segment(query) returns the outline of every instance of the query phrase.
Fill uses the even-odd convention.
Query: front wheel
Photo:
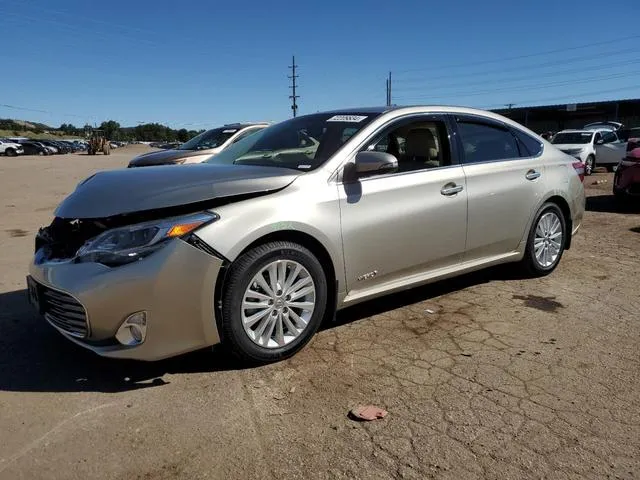
[[[17,152],[13,149],[12,148],[8,148],[5,152],[6,155],[10,157],[14,157],[17,156]]]
[[[308,343],[319,327],[325,314],[328,288],[325,273],[318,259],[307,248],[295,243],[278,241],[262,245],[248,251],[235,261],[230,269],[222,295],[222,314],[221,319],[222,341],[240,359],[253,364],[273,362],[292,356]]]
[[[529,234],[524,257],[522,261],[522,265],[526,273],[533,276],[543,276],[552,272],[557,266],[563,253],[566,242],[566,221],[560,208],[554,203],[546,203],[541,207],[536,216]]]
[[[585,175],[587,176],[592,175],[596,167],[595,156],[591,155],[589,155],[585,161]]]

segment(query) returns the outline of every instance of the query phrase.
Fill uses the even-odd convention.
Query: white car
[[[626,142],[621,141],[614,131],[606,130],[586,130],[564,130],[558,133],[552,138],[551,142],[555,147],[572,156],[581,160],[585,165],[585,175],[591,175],[597,166],[602,166],[606,167],[608,171],[613,171],[625,154],[626,146]]]
[[[16,143],[6,140],[0,140],[0,154],[4,154],[8,156],[15,156],[20,155],[24,153],[24,149],[20,144]]]

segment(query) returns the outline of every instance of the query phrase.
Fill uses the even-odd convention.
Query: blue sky
[[[146,0],[112,0],[105,2],[78,0],[0,0],[2,27],[0,57],[0,118],[30,119],[56,126],[62,123],[85,124],[113,118],[124,126],[153,121],[179,128],[203,128],[236,121],[285,119],[291,115],[287,74],[293,53],[299,66],[299,114],[340,107],[382,105],[385,101],[385,76],[393,71],[393,102],[400,104],[450,104],[497,108],[508,103],[523,105],[640,97],[640,29],[640,0],[617,0],[612,7],[600,1],[539,1],[535,2],[458,0],[448,2],[355,0],[295,1],[243,1],[187,0],[165,3]]]

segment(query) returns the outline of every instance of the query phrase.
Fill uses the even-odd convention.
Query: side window
[[[605,132],[602,137],[605,144],[610,143],[616,142],[618,140],[616,134],[613,132]]]
[[[527,134],[516,129],[513,129],[513,133],[517,139],[521,158],[522,157],[534,157],[540,155],[542,152],[543,147],[542,142]]]
[[[446,126],[443,121],[435,120],[428,121],[414,121],[397,125],[384,132],[365,148],[369,150],[388,153],[398,158],[398,172],[415,171],[441,167],[451,165],[451,157]]]
[[[515,138],[509,130],[500,127],[482,123],[476,123],[462,120],[458,122],[459,135],[463,146],[465,163],[479,163],[499,160],[519,158],[520,154]]]
[[[236,143],[241,140],[258,131],[260,129],[256,129],[254,128],[252,129],[248,129],[243,132],[242,132],[234,139],[232,143]]]

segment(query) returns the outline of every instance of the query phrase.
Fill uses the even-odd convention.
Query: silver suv
[[[242,139],[267,127],[268,123],[236,123],[209,130],[202,133],[175,148],[147,153],[139,156],[130,161],[129,168],[138,167],[201,163]]]
[[[478,110],[444,107],[365,109],[319,113],[287,120],[252,134],[200,165],[116,170],[98,173],[84,181],[58,206],[53,223],[39,231],[28,283],[31,299],[49,323],[74,342],[105,356],[155,360],[222,342],[241,358],[253,362],[269,362],[291,356],[308,342],[326,317],[331,317],[334,311],[372,298],[496,264],[515,262],[529,275],[544,275],[553,271],[581,223],[585,204],[582,163],[563,153],[527,129],[501,116]]]

